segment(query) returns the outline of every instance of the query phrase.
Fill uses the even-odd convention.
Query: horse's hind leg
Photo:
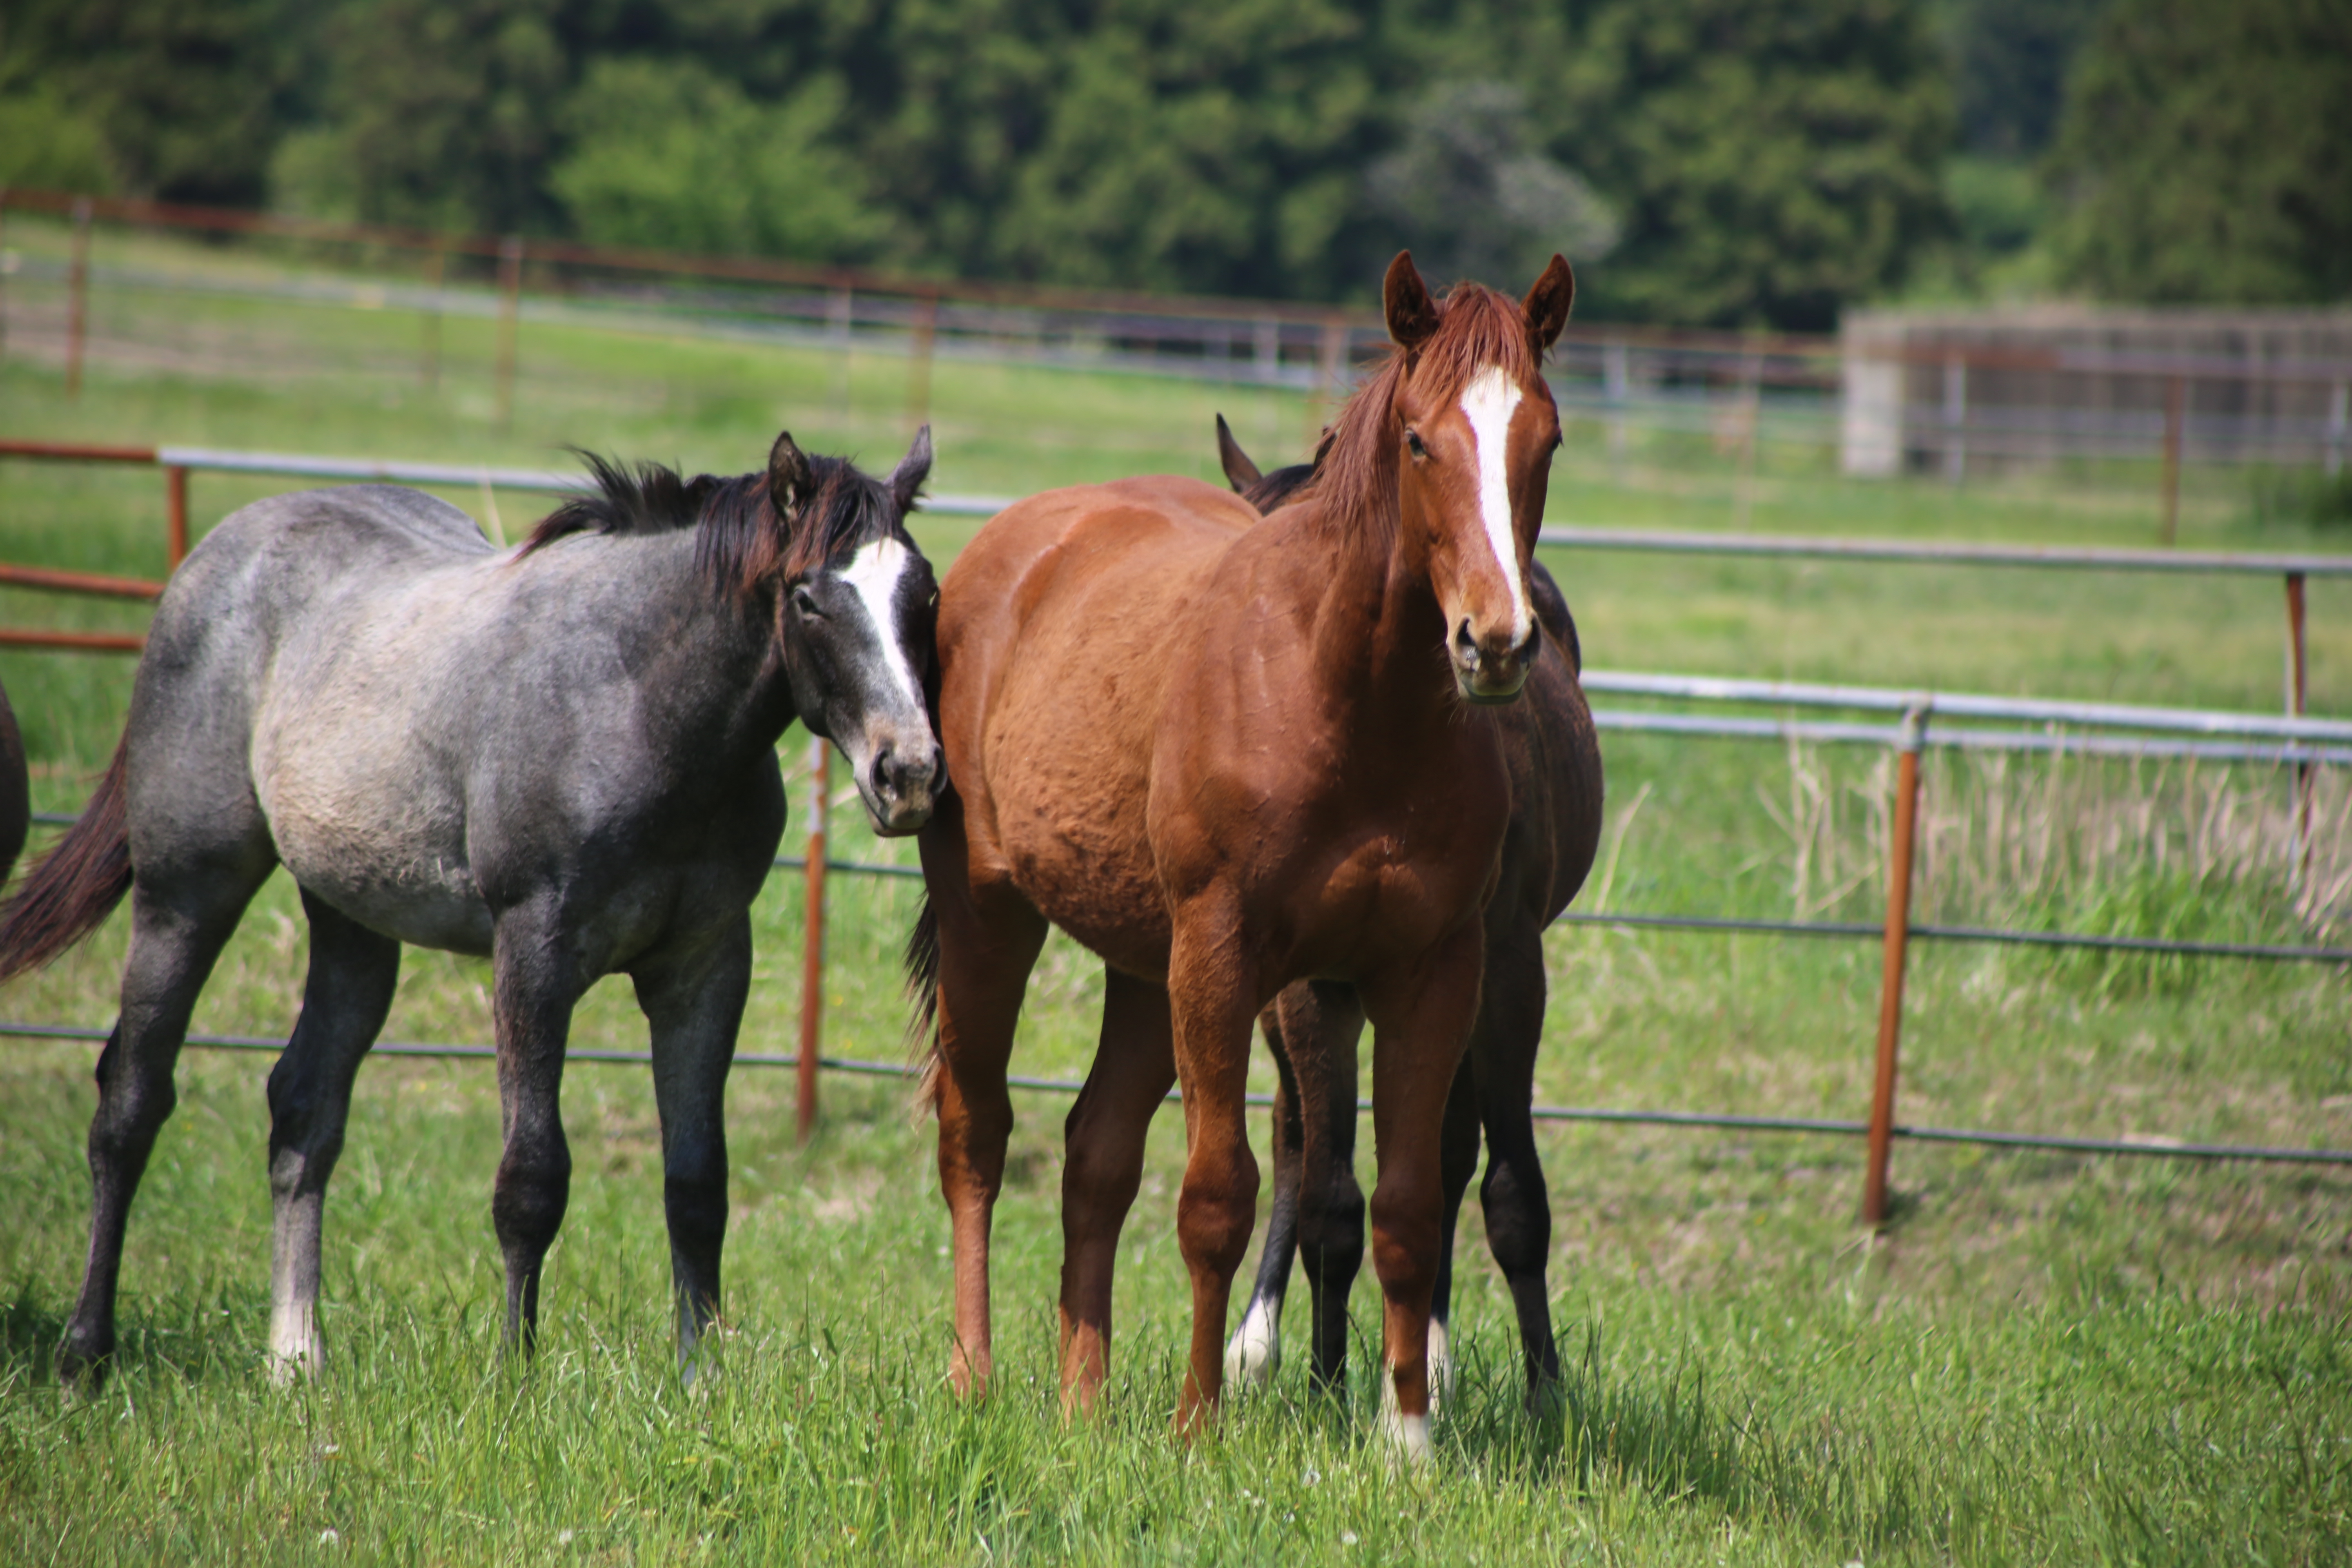
[[[1481,1121],[1486,1130],[1490,1159],[1481,1194],[1490,1247],[1511,1291],[1526,1361],[1530,1406],[1540,1404],[1559,1378],[1559,1365],[1549,1318],[1545,1273],[1552,1235],[1547,1184],[1536,1147],[1531,1114],[1533,1070],[1541,1035],[1547,992],[1539,934],[1530,931],[1500,936],[1489,950],[1481,1026],[1472,1049]]]
[[[1062,1383],[1065,1407],[1090,1408],[1108,1369],[1113,1279],[1119,1232],[1139,1187],[1149,1124],[1175,1080],[1167,992],[1154,984],[1108,971],[1100,1045],[1084,1088],[1066,1123],[1066,1161],[1062,1184],[1065,1250],[1061,1293]]]
[[[1454,1247],[1461,1205],[1475,1171],[1480,1145],[1479,1105],[1471,1055],[1466,1052],[1448,1096],[1441,1138],[1442,1221],[1438,1267],[1432,1300],[1429,1347],[1430,1381],[1433,1410],[1452,1396],[1454,1386],[1449,1328]],[[1470,1053],[1477,1052],[1480,1034],[1474,1032]],[[1486,1015],[1482,1010],[1480,1028],[1485,1026]]]
[[[649,1023],[665,1167],[665,1202],[676,1295],[677,1354],[689,1381],[694,1374],[694,1349],[719,1310],[721,1254],[728,1215],[728,1166],[723,1114],[724,1089],[748,993],[751,969],[751,927],[747,914],[735,920],[718,939],[688,953],[641,965],[632,973],[638,999]]]
[[[1353,1170],[1358,1118],[1359,1047],[1365,1015],[1356,988],[1343,984],[1316,981],[1303,994],[1296,988],[1285,994],[1286,1034],[1300,1094],[1302,1139],[1299,1213],[1299,1257],[1310,1291],[1310,1371],[1317,1386],[1335,1392],[1344,1381],[1349,1333],[1348,1302],[1363,1259],[1365,1202]]]
[[[320,1245],[325,1190],[343,1145],[354,1075],[385,1020],[396,984],[400,951],[397,941],[363,928],[306,890],[301,895],[310,933],[310,964],[301,1012],[288,1047],[270,1074],[267,1091],[272,1116],[269,1170],[273,1195],[272,1295],[269,1351],[272,1376],[280,1382],[318,1364],[321,1348],[315,1318],[320,1282]]]
[[[492,1215],[507,1272],[506,1342],[527,1352],[533,1347],[542,1266],[566,1211],[572,1163],[561,1119],[560,1089],[572,1010],[583,988],[550,899],[500,915],[493,939],[493,1006],[505,1145],[493,1193]]]
[[[115,1347],[115,1306],[128,1215],[156,1137],[177,1101],[172,1076],[196,997],[246,906],[272,867],[265,841],[186,873],[172,869],[144,873],[132,888],[132,934],[122,983],[120,1017],[97,1065],[99,1100],[87,1142],[94,1199],[85,1277],[58,1352],[58,1373],[67,1382],[96,1381]]]
[[[1304,1162],[1301,1100],[1285,1035],[1282,997],[1261,1013],[1260,1020],[1278,1076],[1270,1117],[1273,1194],[1259,1268],[1242,1320],[1226,1342],[1224,1371],[1229,1382],[1246,1379],[1261,1386],[1269,1384],[1279,1367],[1281,1320],[1298,1239],[1300,1195]]]

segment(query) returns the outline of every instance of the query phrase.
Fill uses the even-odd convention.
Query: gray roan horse
[[[231,514],[188,556],[158,605],[117,756],[82,817],[0,916],[0,980],[44,963],[89,931],[128,889],[134,915],[118,1023],[98,1063],[99,1102],[87,1145],[95,1194],[87,1272],[58,1355],[61,1376],[96,1378],[110,1352],[127,1210],[174,1094],[173,1076],[194,1000],[243,910],[277,863],[293,875],[310,926],[310,963],[299,1020],[268,1083],[274,1221],[269,1356],[279,1376],[315,1362],[323,1190],[342,1144],[353,1076],[387,1016],[403,941],[489,958],[505,1143],[491,1208],[507,1270],[507,1341],[530,1345],[542,1263],[565,1211],[571,1166],[558,1093],[572,1007],[598,976],[627,973],[650,1026],[681,1360],[716,1313],[727,1203],[722,1098],[751,971],[749,907],[771,866],[786,817],[775,743],[794,718],[844,748],[877,830],[905,835],[928,819],[940,762],[924,697],[932,672],[935,581],[902,524],[931,464],[928,429],[886,480],[778,438],[766,472],[723,479],[592,462],[600,492],[557,509],[519,549],[496,552],[462,511],[411,489],[367,486],[278,497]]]

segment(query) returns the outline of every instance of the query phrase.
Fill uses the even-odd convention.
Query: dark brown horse
[[[1027,975],[1052,921],[1103,957],[1108,968],[1101,1049],[1067,1126],[1061,1300],[1065,1401],[1088,1405],[1107,1373],[1117,1237],[1139,1180],[1145,1127],[1171,1080],[1182,1082],[1189,1151],[1177,1221],[1195,1313],[1179,1424],[1189,1428],[1219,1398],[1228,1293],[1254,1226],[1257,1177],[1243,1115],[1253,1021],[1286,985],[1304,978],[1349,984],[1373,1026],[1377,1181],[1370,1205],[1396,1447],[1412,1458],[1428,1453],[1427,1324],[1442,1247],[1442,1113],[1476,1013],[1485,957],[1480,913],[1496,876],[1512,794],[1496,705],[1516,700],[1544,644],[1526,581],[1559,425],[1538,364],[1566,322],[1574,280],[1557,257],[1521,303],[1468,283],[1437,301],[1402,254],[1383,281],[1393,353],[1339,416],[1318,478],[1272,518],[1200,481],[1160,477],[1045,493],[1001,512],[967,545],[941,589],[940,725],[951,786],[920,840],[929,898],[909,954],[926,1011],[934,1014],[940,1163],[956,1243],[956,1385],[977,1388],[992,1371],[987,1242],[1012,1119],[1005,1073]]]
[[[1433,1298],[1430,1355],[1433,1381],[1444,1387],[1455,1222],[1477,1161],[1483,1127],[1490,1161],[1481,1194],[1490,1246],[1511,1291],[1523,1345],[1531,1404],[1559,1376],[1544,1278],[1551,1232],[1548,1195],[1532,1131],[1532,1074],[1547,996],[1540,934],[1578,892],[1591,864],[1601,820],[1602,767],[1591,716],[1580,685],[1580,649],[1566,600],[1540,563],[1530,563],[1528,584],[1546,637],[1519,702],[1498,711],[1513,790],[1500,876],[1485,907],[1486,971],[1477,1024],[1448,1098],[1442,1148],[1444,1244]],[[1357,1044],[1364,1016],[1351,986],[1328,981],[1292,984],[1261,1017],[1280,1076],[1273,1118],[1276,1197],[1251,1302],[1226,1347],[1226,1375],[1267,1382],[1278,1365],[1280,1317],[1296,1249],[1305,1258],[1310,1288],[1312,1370],[1318,1384],[1335,1386],[1344,1373],[1348,1295],[1361,1261],[1363,1202],[1351,1170],[1356,1130]],[[1310,463],[1261,474],[1218,417],[1222,465],[1233,488],[1262,512],[1273,512],[1313,476]]]

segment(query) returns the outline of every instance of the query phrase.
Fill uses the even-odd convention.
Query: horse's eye
[[[803,584],[793,587],[792,594],[792,603],[795,611],[803,616],[812,618],[823,618],[823,614],[814,595]]]
[[[1428,455],[1424,443],[1417,431],[1409,429],[1406,433],[1406,441],[1410,451],[1416,459],[1425,459]]]

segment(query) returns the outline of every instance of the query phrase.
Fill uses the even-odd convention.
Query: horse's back
[[[940,731],[949,776],[958,784],[973,878],[1010,877],[1047,916],[1123,966],[1147,973],[1156,962],[1146,954],[1165,925],[1144,826],[1152,739],[1168,676],[1184,661],[1195,599],[1228,548],[1257,521],[1257,513],[1229,492],[1186,478],[1152,477],[1041,493],[999,513],[961,553],[942,585]]]

